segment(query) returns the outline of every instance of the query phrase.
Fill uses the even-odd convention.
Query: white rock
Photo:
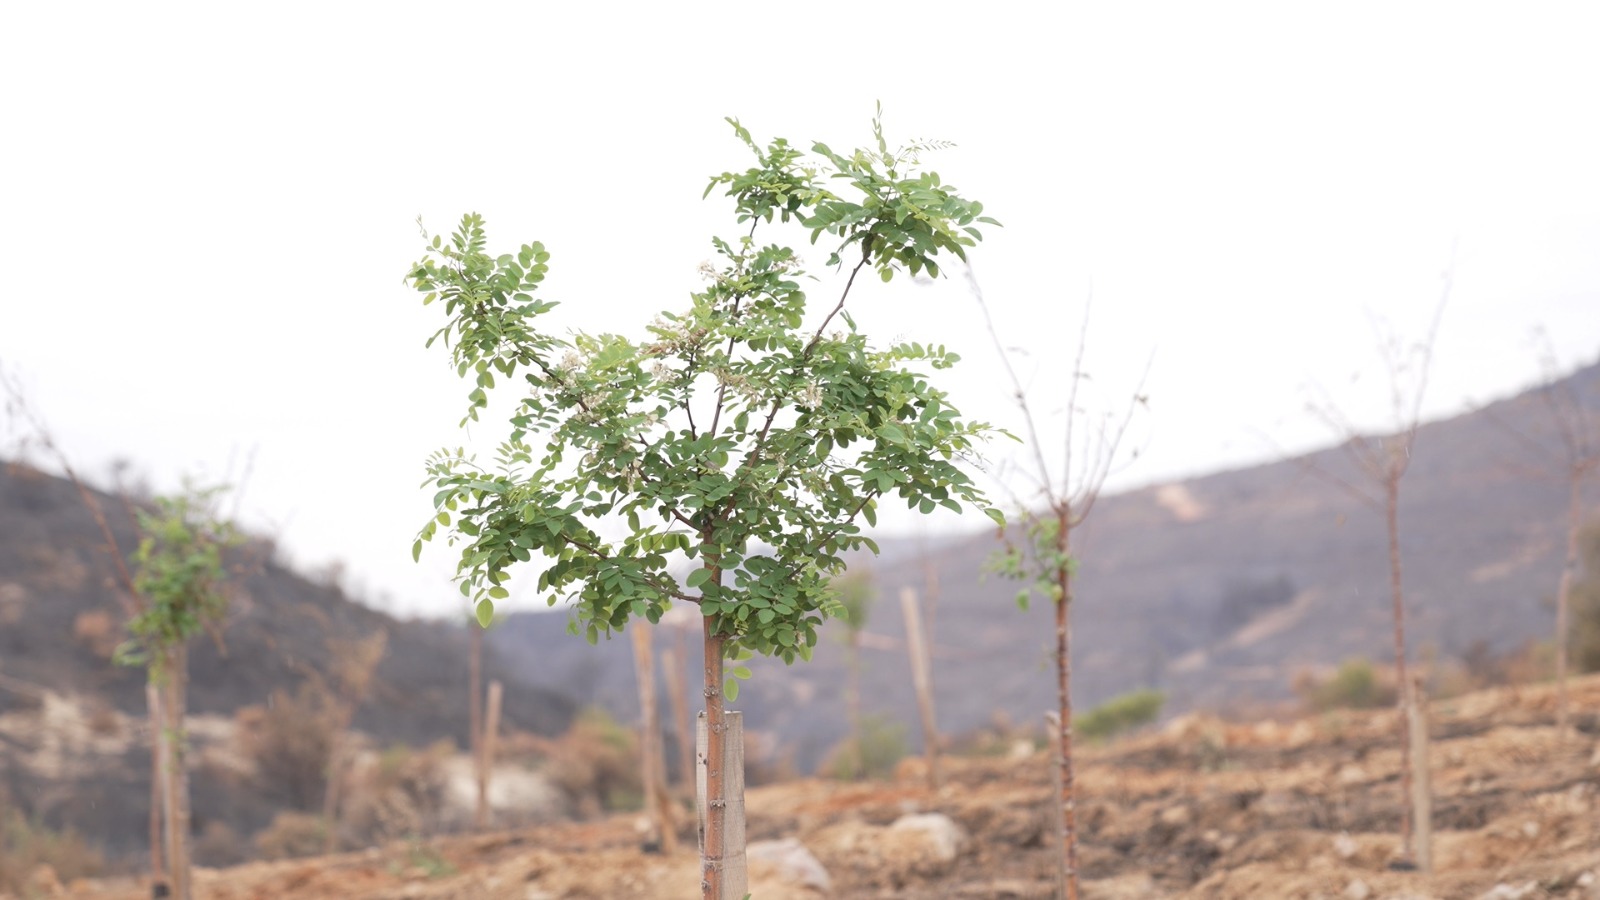
[[[1358,878],[1351,881],[1343,892],[1344,896],[1350,900],[1367,900],[1372,894],[1372,889],[1362,880]]]
[[[1346,832],[1342,832],[1333,839],[1334,852],[1343,860],[1349,860],[1356,854],[1359,848],[1357,842]]]
[[[939,813],[924,813],[900,817],[889,827],[892,832],[921,832],[926,836],[930,848],[935,858],[942,862],[953,861],[965,845],[968,838],[963,829],[946,815]]]
[[[793,837],[774,841],[762,841],[751,843],[746,847],[746,857],[751,860],[764,860],[774,864],[785,881],[815,889],[826,895],[831,891],[831,878],[826,869],[813,853],[797,839]]]

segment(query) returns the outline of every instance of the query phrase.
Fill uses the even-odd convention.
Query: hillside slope
[[[466,745],[467,643],[464,629],[437,622],[402,622],[351,601],[335,588],[314,584],[277,564],[260,543],[244,548],[231,563],[245,570],[234,582],[231,609],[215,640],[201,638],[191,644],[190,714],[230,717],[242,706],[267,703],[275,690],[292,693],[311,674],[325,674],[339,643],[385,631],[388,649],[354,725],[380,742],[430,743],[445,737]],[[137,718],[144,716],[143,671],[111,664],[111,654],[124,633],[111,562],[95,524],[71,484],[18,463],[0,463],[0,717],[74,708],[112,710]],[[51,827],[72,827],[114,854],[141,848],[148,783],[148,750],[132,745],[90,765],[75,765],[74,754],[91,754],[91,746],[65,746],[65,757],[46,771],[22,761],[43,759],[39,744],[61,737],[19,725],[0,736],[0,793]],[[575,708],[559,689],[525,685],[491,649],[485,671],[508,683],[504,715],[508,726],[549,735],[565,730]],[[275,809],[272,798],[245,800],[202,778],[196,785],[196,820],[223,819],[246,835],[259,828]],[[100,496],[124,551],[136,546],[133,528],[119,501]]]
[[[1169,712],[1287,700],[1295,673],[1361,655],[1386,664],[1392,659],[1386,539],[1381,515],[1356,501],[1336,481],[1358,479],[1345,452],[1333,447],[1304,457],[1105,497],[1074,544],[1081,566],[1074,616],[1074,699],[1081,706],[1148,686],[1167,692]],[[1410,646],[1417,656],[1457,657],[1480,641],[1497,653],[1550,635],[1564,537],[1566,484],[1531,444],[1557,445],[1543,402],[1531,392],[1422,428],[1403,488],[1401,514]],[[865,662],[866,706],[910,725],[916,718],[896,599],[902,586],[925,587],[925,558],[940,584],[932,621],[939,721],[946,734],[986,725],[997,710],[1017,720],[1032,720],[1054,705],[1052,611],[1042,603],[1023,613],[1014,604],[1016,585],[982,572],[998,541],[989,529],[933,545],[922,559],[903,541],[874,569],[879,590]],[[739,700],[749,725],[810,770],[843,732],[844,655],[837,641],[824,640],[813,662],[788,671],[765,662]],[[564,633],[564,615],[532,614],[512,618],[494,640],[525,663],[521,672],[535,684],[575,686],[584,701],[601,703],[628,717],[636,715],[627,641],[591,646]],[[1600,365],[1572,374],[1567,385],[1600,418]],[[686,676],[696,683],[698,638],[689,638]],[[1600,509],[1600,491],[1589,492],[1589,515]]]

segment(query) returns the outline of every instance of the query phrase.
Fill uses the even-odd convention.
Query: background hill
[[[149,752],[127,729],[118,734],[117,713],[136,720],[145,716],[144,670],[114,665],[110,657],[124,633],[111,560],[93,520],[71,484],[19,463],[0,464],[0,727],[0,790],[26,814],[53,828],[70,827],[115,854],[144,846]],[[378,631],[387,633],[387,651],[353,724],[381,745],[393,742],[424,744],[447,738],[467,744],[468,650],[465,629],[444,622],[402,622],[353,602],[336,587],[309,581],[273,561],[270,544],[255,542],[235,554],[229,565],[245,572],[235,579],[228,618],[215,639],[191,643],[189,706],[192,716],[232,717],[242,706],[268,704],[276,690],[292,694],[303,681],[328,674],[331,653]],[[485,660],[488,676],[508,681],[504,714],[508,727],[552,736],[566,729],[576,707],[558,688],[524,685],[491,647]],[[195,775],[195,820],[223,820],[241,834],[256,832],[286,800],[253,794],[203,770]],[[105,727],[78,738],[46,733],[36,723],[41,709],[71,716],[85,709]],[[119,500],[100,495],[124,553],[135,547],[134,529]],[[90,737],[103,738],[90,766]],[[52,740],[66,740],[60,753],[47,752]]]
[[[1392,660],[1386,538],[1381,515],[1354,499],[1336,480],[1361,482],[1346,452],[1335,447],[1299,458],[1105,497],[1075,543],[1081,566],[1074,616],[1074,699],[1080,708],[1146,686],[1166,692],[1169,710],[1250,706],[1289,699],[1295,674],[1361,656],[1386,664]],[[1480,651],[1505,652],[1553,633],[1553,596],[1561,568],[1567,488],[1558,457],[1540,454],[1535,445],[1559,448],[1543,399],[1530,392],[1422,428],[1402,491],[1401,520],[1410,648],[1420,657],[1459,657],[1481,642]],[[1051,609],[1037,602],[1025,613],[1014,602],[1017,584],[982,574],[985,561],[1000,544],[988,528],[963,538],[928,543],[886,540],[884,557],[872,564],[880,597],[871,617],[865,662],[866,708],[906,723],[913,745],[916,721],[897,598],[901,587],[926,588],[930,570],[939,587],[931,616],[939,719],[945,734],[985,726],[996,713],[1031,722],[1053,705]],[[749,727],[810,771],[843,733],[844,654],[838,640],[824,640],[813,663],[779,674],[780,665],[761,660],[739,700]],[[615,640],[594,647],[565,633],[565,615],[522,614],[497,629],[492,640],[530,682],[575,692],[577,700],[602,704],[630,722],[637,715],[629,643]],[[1592,414],[1600,416],[1600,365],[1570,375],[1567,383]],[[698,636],[689,637],[686,678],[697,685]],[[1590,491],[1588,514],[1596,512],[1600,492]]]

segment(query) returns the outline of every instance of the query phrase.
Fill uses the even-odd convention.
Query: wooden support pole
[[[900,596],[905,623],[914,684],[922,726],[925,754],[928,765],[929,787],[937,792],[942,782],[939,766],[938,752],[939,740],[935,715],[928,650],[919,612],[917,592],[912,588],[906,587],[901,590]]]
[[[155,683],[147,681],[146,689],[152,760],[149,827],[152,897],[166,896],[168,889],[163,853],[163,847],[165,747],[163,733],[165,729],[160,697],[160,689]]]
[[[497,751],[497,738],[503,703],[503,684],[498,680],[492,680],[489,685],[483,729],[477,740],[478,754],[476,761],[477,775],[477,806],[475,824],[480,830],[490,824],[489,790]]]
[[[724,758],[715,763],[722,775],[726,817],[723,834],[720,859],[707,859],[707,864],[719,867],[721,874],[719,890],[713,900],[744,900],[747,893],[747,875],[744,797],[744,752],[741,711],[725,711]],[[714,764],[708,757],[709,738],[706,713],[698,715],[696,734],[697,758],[697,801],[702,858],[707,857],[706,839],[707,827],[707,784],[708,768]]]
[[[1409,745],[1408,749],[1412,771],[1410,803],[1414,828],[1414,860],[1419,870],[1425,874],[1433,874],[1431,830],[1432,796],[1428,754],[1429,742],[1425,696],[1419,679],[1410,685],[1406,704],[1408,723]]]
[[[656,688],[653,632],[642,623],[634,626],[632,637],[641,712],[640,758],[642,787],[646,809],[657,844],[663,853],[670,854],[676,850],[676,837],[670,802],[665,787],[665,771],[662,734]]]
[[[695,788],[696,775],[694,739],[692,729],[694,721],[690,714],[686,680],[684,674],[686,659],[686,632],[682,629],[674,629],[674,642],[663,648],[662,663],[665,685],[672,711],[674,732],[679,760],[679,775],[685,796]]]

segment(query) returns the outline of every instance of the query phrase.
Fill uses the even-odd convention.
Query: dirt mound
[[[1234,724],[1201,717],[1180,719],[1158,733],[1083,752],[1080,763],[1083,889],[1086,900],[1150,898],[1439,898],[1498,899],[1600,898],[1600,756],[1592,714],[1566,739],[1553,729],[1549,690],[1494,691],[1435,705],[1430,772],[1436,789],[1436,875],[1396,870],[1399,791],[1394,713],[1338,713],[1291,723]],[[1052,896],[1054,843],[1047,755],[1020,760],[951,759],[943,789],[934,793],[915,780],[857,785],[805,780],[752,790],[747,799],[750,839],[794,839],[827,871],[826,894],[772,861],[752,861],[751,892],[760,900],[807,898],[1043,898]],[[222,900],[261,898],[483,898],[489,900],[553,900],[557,898],[691,898],[699,895],[692,833],[683,834],[688,849],[671,858],[641,852],[633,819],[616,817],[602,822],[545,826],[495,835],[396,844],[362,853],[201,873],[200,896]],[[137,885],[105,882],[73,895],[126,900],[148,896]],[[1600,711],[1600,676],[1573,684],[1575,710]]]

